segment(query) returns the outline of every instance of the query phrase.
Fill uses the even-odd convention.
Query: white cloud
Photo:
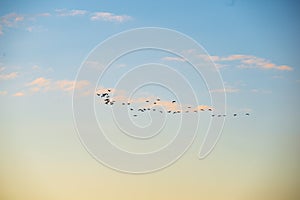
[[[121,22],[119,23],[124,22],[132,19],[133,18],[127,15],[116,15],[112,13],[108,12],[95,12],[91,14],[90,20],[95,21],[104,21],[119,22]]]
[[[240,91],[238,88],[228,87],[223,88],[225,89],[220,88],[222,89],[218,89],[210,90],[210,92],[215,93],[213,92],[220,93],[236,93]]]
[[[183,58],[179,57],[170,57],[166,56],[168,57],[163,57],[162,60],[169,61],[186,62],[187,61]]]
[[[254,93],[267,94],[273,93],[269,90],[257,89],[252,89],[251,92]]]
[[[89,12],[85,10],[75,10],[77,9],[73,10],[61,9],[56,9],[55,12],[56,12],[58,16],[78,16],[82,15],[81,16],[86,14]]]

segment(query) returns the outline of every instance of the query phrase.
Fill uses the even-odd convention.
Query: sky
[[[299,14],[300,5],[294,1],[275,0],[255,1],[244,0],[156,1],[79,1],[11,1],[1,0],[0,5],[0,146],[1,163],[0,170],[1,199],[202,199],[298,199],[300,195],[298,188],[300,164],[298,153],[300,148],[300,128],[298,124],[300,115],[300,74],[299,70],[300,34]],[[195,140],[183,156],[171,165],[155,172],[136,175],[112,169],[98,162],[87,150],[78,134],[78,123],[74,117],[81,115],[80,126],[89,129],[93,122],[84,116],[85,105],[90,103],[105,135],[118,146],[131,152],[147,152],[159,149],[174,137],[174,133],[181,128],[187,139],[193,131],[195,120],[200,122],[196,130]],[[173,53],[149,48],[119,56],[100,77],[100,73],[105,69],[104,61],[124,46],[133,44],[143,37],[136,33],[134,39],[115,44],[112,48],[103,50],[100,45],[126,31],[145,27],[155,27],[171,30],[198,43],[205,56],[181,43],[180,37],[173,45],[178,46],[182,55],[199,60],[214,73],[220,73],[225,88],[210,88],[204,77],[198,74],[187,60]],[[211,97],[215,95],[226,95],[226,115],[221,137],[212,152],[204,159],[198,159],[199,150],[212,117],[207,108],[215,109]],[[145,100],[162,99],[157,108],[164,111],[163,115],[146,113],[136,117],[121,105],[121,101],[128,101],[129,96],[134,110],[145,105]],[[103,99],[97,97],[95,92],[105,91],[111,89],[117,102],[113,109],[103,103]],[[147,137],[157,131],[161,133],[150,140],[135,140],[127,135],[123,131]],[[199,113],[171,115],[165,111],[176,110],[186,111],[188,105]],[[149,80],[170,82],[170,86],[156,84],[141,85],[141,81]],[[84,79],[78,79],[84,68],[87,72]],[[195,99],[190,97],[188,87],[192,88]],[[182,99],[175,104],[170,102],[178,97]],[[74,111],[73,103],[81,105]],[[170,37],[160,43],[166,43]]]

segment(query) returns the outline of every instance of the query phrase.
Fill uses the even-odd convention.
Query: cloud
[[[50,85],[51,81],[50,79],[47,79],[43,77],[39,77],[41,78],[38,78],[27,84],[27,86],[31,86],[42,87],[46,87]]]
[[[26,84],[27,87],[29,87],[29,91],[33,93],[40,92],[58,91],[67,92],[72,92],[75,88],[81,90],[85,89],[86,87],[90,85],[90,82],[86,80],[77,81],[77,82],[73,80],[53,80],[42,77],[40,77]]]
[[[4,26],[12,27],[15,26],[20,22],[24,21],[25,17],[22,15],[15,13],[9,13],[9,14],[2,16],[0,19],[1,24]]]
[[[282,66],[277,66],[278,71],[279,70],[286,71],[291,71],[294,69],[292,67],[285,65],[280,65]]]
[[[7,95],[7,91],[0,91],[0,96],[3,96]]]
[[[35,16],[37,16],[44,17],[48,17],[52,15],[49,13],[45,13],[47,12],[43,13],[40,13]]]
[[[121,23],[132,19],[133,18],[127,15],[116,15],[112,13],[108,12],[95,12],[91,14],[90,20],[93,21],[106,21],[115,22],[119,22]]]
[[[55,90],[59,90],[67,92],[73,91],[75,88],[80,90],[90,85],[90,82],[86,80],[77,81],[76,83],[76,81],[68,80],[60,80],[55,82],[54,81],[54,85],[53,89]]]
[[[233,54],[235,55],[230,55],[226,57],[212,56],[211,56],[213,59],[213,61],[221,63],[224,62],[237,62],[238,69],[239,68],[254,68],[267,70],[274,69],[272,70],[288,71],[292,71],[293,69],[292,67],[285,65],[277,65],[268,60],[264,58],[256,57],[257,56],[238,54]]]
[[[179,57],[170,57],[166,56],[168,57],[163,57],[162,60],[169,61],[186,62],[187,61],[183,58]]]
[[[2,31],[6,28],[17,28],[22,27],[25,25],[25,21],[32,21],[36,20],[37,17],[47,17],[52,15],[49,13],[40,13],[33,15],[26,15],[14,13],[10,13],[0,17],[0,35],[4,35],[4,31]],[[29,26],[27,29],[27,31],[32,32],[33,28]],[[42,29],[39,25],[39,30]]]
[[[269,90],[257,89],[252,89],[251,92],[254,93],[268,94],[272,93],[273,92]]]
[[[18,77],[18,72],[10,72],[12,73],[4,74],[0,74],[0,80],[7,80],[16,79],[14,78]]]
[[[60,9],[56,9],[55,12],[56,12],[58,16],[76,16],[80,15],[78,16],[82,15],[81,16],[86,14],[89,12],[85,10],[74,10]]]
[[[236,93],[240,91],[240,89],[232,87],[225,87],[225,88],[210,90],[210,92],[215,93]]]
[[[18,97],[25,96],[25,93],[23,92],[18,92],[14,94],[11,96]]]

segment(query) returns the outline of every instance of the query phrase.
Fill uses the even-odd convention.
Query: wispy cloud
[[[33,93],[40,92],[58,91],[67,92],[72,92],[75,88],[80,90],[84,89],[91,84],[90,83],[90,82],[86,80],[76,81],[78,82],[71,80],[53,80],[42,77],[40,77],[26,84],[27,87],[29,87],[29,91]]]
[[[44,87],[44,88],[49,86],[51,82],[51,80],[49,79],[47,79],[43,77],[40,77],[27,84],[27,86],[30,86],[41,87],[39,88],[43,87]]]
[[[18,97],[25,96],[25,93],[23,92],[18,92],[14,94],[11,96]]]
[[[26,22],[31,22],[31,23],[37,19],[39,17],[48,17],[52,15],[49,13],[39,13],[31,15],[27,15],[15,13],[13,12],[14,13],[9,13],[0,17],[0,35],[3,35],[4,33],[4,29],[18,28],[23,27],[24,29],[25,23]],[[29,28],[28,31],[32,29],[30,28]]]
[[[95,21],[102,21],[119,22],[124,22],[132,19],[132,17],[127,15],[117,15],[113,13],[107,12],[95,12],[91,14],[90,20]]]
[[[210,92],[215,93],[236,93],[240,91],[240,89],[231,87],[225,87],[225,88],[210,90]]]
[[[183,58],[179,57],[172,57],[166,56],[168,57],[163,57],[162,60],[169,61],[186,62],[187,61]]]
[[[49,17],[53,16],[64,17],[87,16],[89,16],[90,21],[102,21],[117,22],[121,23],[132,19],[132,17],[127,15],[118,15],[113,13],[107,12],[91,12],[87,10],[79,9],[71,9],[73,10],[65,9],[55,9],[54,12],[46,12],[34,14],[26,15],[13,12],[14,13],[9,13],[0,17],[0,36],[4,34],[8,29],[17,28],[22,28],[28,31],[29,32],[37,31],[39,32],[47,30],[47,29],[42,26],[34,24],[32,23],[37,21],[35,20],[42,17]]]
[[[7,95],[7,91],[0,91],[0,96],[3,96]]]
[[[23,21],[24,21],[25,17],[26,16],[15,13],[10,13],[5,15],[0,18],[1,25],[9,27],[13,27],[17,25],[19,23]]]
[[[75,10],[61,9],[56,9],[55,11],[58,16],[82,16],[88,13],[88,11],[86,10],[79,10],[73,9]]]
[[[288,71],[292,71],[293,69],[292,67],[285,65],[277,65],[274,63],[264,58],[256,57],[257,56],[238,54],[233,54],[235,55],[230,55],[225,57],[213,56],[211,56],[211,57],[213,61],[218,63],[231,62],[238,62],[236,63],[239,69],[240,68],[254,68],[267,70],[274,69],[272,70]]]
[[[0,80],[7,80],[16,79],[14,78],[18,77],[18,72],[12,72],[10,73],[4,74],[0,74]]]
[[[251,89],[252,94],[253,93],[266,94],[270,94],[273,93],[269,90],[259,89]]]

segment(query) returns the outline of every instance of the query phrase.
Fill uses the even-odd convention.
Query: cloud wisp
[[[5,69],[5,67],[1,67],[0,70],[0,81],[3,80],[9,80],[17,78],[19,75],[19,73],[17,72],[3,73],[2,73]]]
[[[46,12],[34,14],[26,15],[13,12],[2,16],[0,16],[0,36],[4,34],[6,30],[14,28],[23,28],[29,32],[37,31],[39,32],[43,31],[47,29],[42,26],[33,24],[38,18],[45,17],[50,17],[54,16],[59,17],[69,17],[86,16],[91,21],[100,21],[115,22],[122,23],[134,19],[128,15],[120,15],[109,12],[104,12],[100,11],[96,12],[91,12],[87,10],[79,9],[55,9],[54,12]]]
[[[132,19],[132,17],[127,15],[117,15],[113,13],[107,12],[95,12],[91,14],[90,20],[93,21],[104,21],[117,22],[121,23]]]
[[[249,68],[253,68],[267,70],[274,69],[272,70],[288,71],[292,71],[293,69],[292,67],[285,65],[277,65],[270,61],[264,58],[256,57],[257,56],[238,54],[233,54],[235,55],[230,55],[226,57],[215,56],[211,56],[212,61],[219,63],[224,63],[233,62],[237,62],[238,69],[239,68],[243,68],[241,69]]]
[[[90,82],[86,80],[76,81],[78,82],[71,80],[54,80],[48,79],[44,77],[39,77],[28,83],[26,85],[31,93],[43,92],[58,91],[69,93],[71,93],[75,88],[81,90],[85,90],[90,84]]]

